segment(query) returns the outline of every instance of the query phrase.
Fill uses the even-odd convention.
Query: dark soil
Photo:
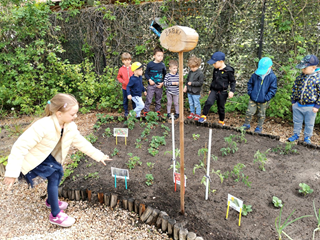
[[[252,187],[247,186],[241,181],[235,182],[233,177],[226,178],[221,185],[220,179],[216,174],[210,174],[212,181],[210,185],[217,192],[209,194],[209,199],[205,201],[205,186],[200,183],[205,173],[202,169],[198,169],[193,175],[193,167],[203,158],[197,155],[198,150],[206,146],[209,134],[209,128],[188,124],[184,126],[185,156],[185,173],[187,177],[187,185],[185,193],[185,215],[180,215],[180,187],[175,193],[172,173],[170,169],[172,155],[163,153],[172,150],[172,137],[170,132],[166,139],[166,145],[159,148],[159,153],[154,157],[147,153],[152,136],[162,136],[164,131],[159,125],[153,129],[148,137],[149,142],[144,142],[141,149],[135,147],[135,142],[140,135],[144,128],[137,122],[133,130],[130,129],[126,147],[124,138],[118,138],[118,146],[114,137],[104,138],[102,135],[108,126],[113,131],[113,127],[126,127],[121,123],[112,123],[103,125],[95,135],[99,137],[98,141],[93,145],[110,155],[116,147],[120,153],[112,158],[115,159],[105,167],[86,157],[86,161],[82,161],[72,175],[65,181],[64,186],[75,189],[86,188],[96,192],[115,192],[122,196],[128,196],[144,201],[145,203],[168,213],[170,217],[184,224],[189,231],[193,231],[206,239],[277,239],[274,223],[281,210],[272,205],[272,197],[276,196],[282,200],[284,204],[282,215],[282,223],[292,211],[296,210],[291,219],[304,215],[314,215],[312,204],[313,198],[317,207],[320,208],[320,199],[316,197],[320,191],[319,179],[320,173],[319,151],[296,145],[293,148],[298,150],[299,154],[282,154],[271,152],[267,155],[268,160],[265,166],[266,171],[261,171],[258,163],[253,163],[254,155],[257,151],[264,152],[268,149],[279,146],[284,148],[285,144],[266,137],[246,135],[247,143],[237,143],[239,148],[236,153],[222,156],[220,149],[228,146],[224,139],[232,134],[240,136],[240,133],[233,130],[213,129],[211,154],[218,156],[218,161],[211,160],[211,169],[231,172],[236,163],[242,163],[246,166],[243,170],[243,174],[248,177]],[[312,239],[312,233],[317,224],[315,217],[299,220],[286,228],[285,232],[294,239]],[[126,164],[129,159],[128,153],[138,156],[143,163],[130,171],[130,178],[128,182],[128,190],[126,190],[124,180],[118,179],[116,189],[110,168],[114,167],[128,169]],[[228,221],[226,220],[227,200],[228,193],[242,199],[246,205],[252,205],[253,212],[242,218],[240,228],[238,224],[239,213],[230,208]],[[299,193],[299,183],[306,183],[315,191],[311,194],[304,196]],[[175,130],[176,148],[180,148],[179,137],[179,123],[175,122]],[[152,186],[147,186],[145,176],[148,172],[154,175],[154,182]],[[86,174],[99,172],[99,179],[83,179]],[[201,134],[197,141],[193,139],[192,134]],[[147,162],[155,163],[154,168],[150,169],[147,165]],[[164,124],[171,128],[170,122]]]

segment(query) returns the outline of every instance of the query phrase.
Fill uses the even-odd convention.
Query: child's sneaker
[[[262,133],[262,127],[257,126],[254,131],[254,132],[258,133]]]
[[[201,116],[196,114],[194,117],[195,122],[196,121],[199,121],[200,117]]]
[[[296,134],[295,134],[289,138],[288,139],[289,142],[293,142],[299,139],[299,136]]]
[[[310,137],[305,137],[304,140],[305,143],[310,144],[311,144],[311,140]]]
[[[167,113],[167,118],[170,119],[171,119],[171,113]]]
[[[251,126],[249,125],[251,124],[243,124],[242,127],[244,130],[249,130]]]
[[[68,205],[68,203],[67,202],[59,201],[58,199],[58,202],[60,210],[64,210],[67,209]],[[49,205],[46,199],[45,203],[47,208],[51,208],[50,203]]]
[[[190,115],[186,118],[188,119],[192,119],[196,116],[195,115],[194,113],[190,113]]]
[[[147,116],[148,112],[144,112],[143,115],[145,118]]]
[[[57,216],[55,218],[51,213],[49,217],[49,222],[56,225],[63,227],[68,227],[72,226],[75,222],[75,220],[74,218],[69,216],[66,214],[61,210]]]
[[[174,120],[178,119],[179,118],[179,114],[175,114],[174,116]]]
[[[157,111],[158,116],[161,116],[161,112],[159,111]]]
[[[202,123],[206,122],[206,116],[204,115],[203,114],[199,120],[200,123]]]
[[[226,126],[225,125],[224,121],[219,121],[218,124],[222,126]]]

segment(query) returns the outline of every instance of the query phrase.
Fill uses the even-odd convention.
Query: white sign
[[[122,169],[111,167],[111,171],[112,177],[115,177],[116,175],[116,178],[129,179],[129,171],[126,169]]]
[[[243,201],[240,199],[233,196],[229,194],[228,193],[228,198],[227,205],[230,200],[230,207],[239,212],[240,212],[240,208],[243,209]]]
[[[180,173],[174,173],[175,179],[175,183],[180,185],[181,184]],[[186,175],[184,175],[184,180],[185,186],[186,188],[186,179],[187,179]]]
[[[128,128],[114,128],[114,136],[123,137],[128,137]]]

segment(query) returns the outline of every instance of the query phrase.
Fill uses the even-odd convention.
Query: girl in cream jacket
[[[14,144],[8,158],[8,162],[6,169],[4,182],[9,186],[9,190],[14,182],[19,176],[21,172],[26,181],[33,187],[36,178],[48,179],[48,188],[47,186],[48,198],[46,201],[46,206],[51,209],[51,213],[49,217],[49,221],[54,224],[64,227],[70,227],[76,220],[61,211],[67,208],[68,204],[58,200],[58,187],[63,175],[63,170],[62,166],[65,160],[71,144],[95,160],[105,165],[105,161],[110,161],[109,157],[97,149],[80,134],[75,123],[73,122],[76,118],[79,107],[77,100],[72,95],[66,94],[57,94],[48,102],[45,111],[47,116],[32,124],[18,139]]]

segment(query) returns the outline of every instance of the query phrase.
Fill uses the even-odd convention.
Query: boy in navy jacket
[[[258,111],[257,115],[258,117],[258,125],[255,129],[255,132],[262,133],[262,126],[264,122],[265,118],[265,113],[271,99],[275,96],[277,89],[277,78],[271,68],[273,64],[271,58],[265,57],[259,60],[258,68],[252,76],[247,84],[248,94],[250,98],[248,106],[246,113],[245,123],[243,125],[244,129],[246,130],[250,129],[250,124],[252,116]]]
[[[136,62],[132,64],[131,69],[133,73],[133,76],[131,76],[129,82],[127,86],[127,98],[135,102],[136,106],[134,110],[136,113],[136,117],[139,118],[140,116],[141,110],[145,107],[144,103],[142,99],[142,93],[143,91],[146,96],[148,94],[147,93],[143,85],[142,80],[143,69],[141,68],[145,65],[143,65],[139,62]]]

